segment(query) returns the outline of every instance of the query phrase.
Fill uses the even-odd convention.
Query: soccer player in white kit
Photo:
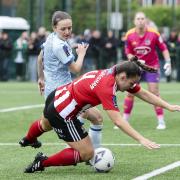
[[[80,72],[83,64],[84,57],[86,53],[88,46],[87,44],[78,44],[76,50],[77,55],[77,59],[75,62],[75,57],[72,52],[72,49],[67,40],[71,37],[72,29],[72,21],[71,17],[68,13],[60,11],[56,11],[52,17],[52,24],[54,32],[50,34],[47,38],[46,42],[42,46],[42,50],[38,58],[38,75],[39,77],[38,82],[40,93],[44,93],[45,100],[49,94],[59,86],[65,85],[71,83],[72,79],[71,76],[71,72],[76,73]],[[88,110],[82,115],[77,118],[81,120],[85,117],[92,122],[89,129],[89,134],[91,138],[94,148],[100,147],[101,138],[102,122],[102,117],[98,109],[92,108]],[[34,134],[35,133],[40,136],[43,132],[51,130],[53,128],[47,124],[43,124],[38,120],[31,125],[30,133]],[[19,142],[21,146],[31,146],[36,148],[41,146],[41,143],[35,139],[31,142],[25,137]]]

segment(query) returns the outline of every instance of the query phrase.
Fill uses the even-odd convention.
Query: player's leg
[[[93,144],[93,147],[96,148],[100,147],[101,145],[102,135],[102,131],[101,133],[103,125],[102,122],[103,124],[103,118],[100,111],[96,108],[91,108],[87,110],[84,114],[84,118],[85,118],[92,122],[91,123],[88,134],[89,134],[90,137]]]
[[[62,139],[67,142],[70,147],[48,157],[46,156],[42,153],[38,153],[36,156],[34,161],[25,169],[25,173],[32,173],[36,171],[43,171],[45,167],[54,166],[62,166],[75,165],[79,162],[87,161],[91,159],[93,157],[94,151],[93,146],[87,132],[86,131],[78,119],[70,120],[66,120],[59,116],[59,115],[54,108],[54,107],[51,103],[51,107],[49,109],[48,119],[55,132],[56,132],[59,138]]]
[[[123,118],[127,121],[128,121],[132,111],[134,103],[134,95],[133,95],[129,93],[127,93],[127,95],[124,100],[124,105],[123,109],[124,107]]]
[[[157,129],[165,129],[166,127],[164,119],[164,115],[163,108],[156,106],[154,106],[155,112],[157,117],[158,123]],[[148,90],[157,96],[159,96],[159,84],[157,83],[148,83]]]
[[[43,134],[43,133],[51,130],[52,128],[47,119],[46,117],[45,119],[44,113],[46,116],[48,106],[52,101],[53,100],[55,91],[53,91],[48,97],[46,100],[45,105],[44,112],[41,118],[41,119],[34,121],[31,125],[26,136],[19,141],[19,144],[23,147],[30,146],[35,148],[39,148],[41,146],[41,142],[36,139]]]
[[[134,95],[133,95],[129,93],[128,92],[124,100],[124,105],[123,106],[124,110],[123,115],[123,120],[124,118],[127,122],[129,119],[133,108],[134,102]],[[120,129],[116,126],[114,126],[114,129]]]
[[[93,158],[94,152],[93,146],[90,139],[88,135],[86,137],[79,141],[75,142],[66,142],[70,147],[63,150],[48,157],[41,152],[38,153],[35,157],[34,161],[30,164],[28,166],[25,170],[24,172],[27,173],[33,173],[36,171],[43,171],[45,168],[55,166],[65,166],[76,165],[77,163],[84,162],[88,161]]]
[[[22,138],[19,142],[19,143],[21,146],[22,147],[30,146],[36,148],[38,148],[42,146],[41,142],[36,139],[43,134],[43,133],[51,130],[52,128],[49,123],[47,119],[42,116],[40,120],[37,120],[32,123],[25,137]]]
[[[159,80],[160,76],[159,72],[155,73],[146,72],[145,75],[145,81],[147,82],[148,86],[148,90],[157,96],[159,96]],[[154,107],[158,122],[157,130],[158,129],[165,129],[166,127],[164,119],[164,115],[163,110],[161,107],[154,106],[156,107]]]
[[[63,150],[59,152],[48,157],[42,164],[43,167],[56,166],[64,166],[75,165],[80,162],[84,162],[89,160],[93,157],[94,151],[94,149],[89,136],[86,136],[86,137],[79,141],[73,142],[66,142],[70,147]]]

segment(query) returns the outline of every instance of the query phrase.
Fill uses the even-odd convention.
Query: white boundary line
[[[39,108],[44,107],[44,104],[34,104],[36,105],[32,105],[20,106],[9,108],[0,109],[0,113],[4,113],[9,112],[17,111],[29,109]],[[145,103],[143,102],[136,102],[136,105],[142,105]],[[174,103],[176,103],[175,101]]]
[[[162,168],[154,170],[152,172],[145,174],[141,176],[139,176],[133,179],[134,180],[146,180],[150,178],[158,175],[173,169],[179,167],[180,165],[180,161],[176,161],[178,162],[175,162],[166,166],[162,167]]]
[[[26,109],[30,109],[44,107],[44,104],[38,104],[36,105],[29,105],[25,106],[15,107],[4,109],[0,109],[0,113],[6,112],[17,111]]]
[[[132,180],[146,180],[150,178],[166,172],[167,171],[171,170],[180,166],[180,161],[176,161],[178,162],[175,162],[159,169],[154,170],[151,172],[135,178]],[[108,144],[104,143],[106,144],[102,144],[102,146],[121,146],[125,147],[132,146],[141,146],[141,144]],[[43,143],[43,146],[56,146],[61,145],[65,146],[68,144],[64,143]],[[0,146],[19,146],[19,144],[17,143],[0,143]],[[180,144],[160,144],[161,146],[168,147],[180,147]]]
[[[143,146],[140,144],[120,144],[116,143],[118,144],[110,143],[112,144],[107,143],[103,143],[105,144],[102,144],[102,146],[122,146],[126,147],[127,145],[127,147],[132,146]],[[66,143],[43,143],[43,146],[53,146],[62,145],[66,145]],[[161,147],[180,147],[180,144],[160,144]],[[0,143],[0,146],[19,146],[19,144],[17,143]]]

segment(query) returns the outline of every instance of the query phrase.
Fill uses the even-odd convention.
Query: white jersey
[[[45,93],[44,91],[45,98],[55,89],[59,86],[67,84],[71,82],[71,75],[68,69],[68,66],[73,62],[75,58],[72,52],[72,50],[70,46],[67,42],[60,39],[56,33],[51,33],[48,37],[46,41],[43,45],[43,61],[44,67],[45,87]]]

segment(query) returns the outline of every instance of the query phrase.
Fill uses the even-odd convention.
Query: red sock
[[[130,114],[132,110],[134,102],[134,99],[132,98],[126,97],[124,100],[124,113],[126,114]]]
[[[43,161],[42,164],[43,167],[56,166],[65,166],[74,165],[81,161],[79,152],[75,150],[72,148],[67,148],[61,151],[56,154],[52,155],[53,156],[48,157],[48,159]]]
[[[34,142],[37,138],[38,137],[45,132],[42,128],[40,122],[40,120],[36,120],[38,121],[33,122],[30,128],[29,129],[28,133],[27,133],[26,137],[30,142]]]
[[[156,114],[157,118],[159,116],[163,116],[164,115],[163,110],[163,108],[155,106],[154,107]]]

